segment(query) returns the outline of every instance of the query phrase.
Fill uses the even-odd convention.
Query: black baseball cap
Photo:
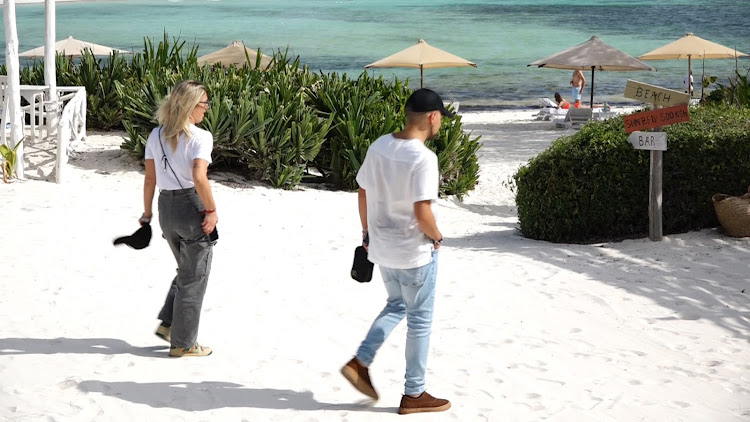
[[[418,112],[440,111],[443,116],[453,118],[455,115],[446,108],[440,96],[435,92],[426,88],[422,88],[413,92],[411,96],[406,100],[405,108],[407,111]]]
[[[114,240],[113,245],[125,244],[129,246],[134,249],[142,249],[149,246],[150,241],[152,236],[152,232],[150,224],[144,224],[135,232],[129,236],[120,237]]]

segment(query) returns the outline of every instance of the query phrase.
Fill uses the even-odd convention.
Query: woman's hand
[[[139,217],[139,222],[141,226],[145,225],[146,224],[150,224],[152,217],[153,216],[149,215],[147,217],[147,213],[144,212],[140,218]]]
[[[218,221],[218,217],[216,212],[214,212],[205,214],[202,224],[201,224],[203,232],[206,234],[210,234],[215,228]]]

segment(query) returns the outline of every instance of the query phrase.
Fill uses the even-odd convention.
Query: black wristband
[[[438,245],[442,244],[443,240],[442,236],[439,240],[432,240],[434,245]]]

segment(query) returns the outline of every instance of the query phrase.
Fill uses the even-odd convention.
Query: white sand
[[[347,275],[360,230],[354,193],[303,189],[291,192],[276,190],[229,175],[211,175],[220,218],[220,234],[203,311],[200,341],[216,350],[207,358],[168,359],[166,344],[153,335],[157,315],[176,266],[156,223],[151,247],[141,251],[111,246],[112,238],[135,231],[141,210],[142,168],[119,149],[118,134],[91,134],[70,166],[69,179],[62,185],[35,179],[48,175],[52,156],[41,145],[27,147],[27,181],[0,185],[4,224],[0,237],[4,252],[0,292],[0,421],[369,421],[402,420],[395,414],[403,387],[405,326],[400,326],[387,341],[370,369],[382,400],[370,405],[339,375],[339,368],[351,357],[386,298],[378,273],[369,285],[355,282]],[[526,239],[519,234],[513,195],[501,182],[563,132],[554,130],[552,124],[467,114],[468,128],[483,136],[481,184],[464,202],[440,200],[439,224],[447,240],[440,254],[438,294],[427,382],[428,392],[450,399],[454,407],[445,413],[404,417],[416,421],[696,421],[725,422],[750,420],[750,325],[749,240],[724,237],[716,229],[670,236],[659,242],[643,239],[596,245],[553,244]]]

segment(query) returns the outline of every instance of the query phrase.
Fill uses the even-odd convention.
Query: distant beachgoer
[[[581,104],[581,99],[582,95],[586,82],[585,78],[581,70],[575,70],[573,73],[572,78],[570,82],[572,89],[572,93],[574,100],[574,107],[578,108]]]
[[[406,126],[399,132],[381,136],[370,146],[356,179],[360,187],[358,194],[359,212],[363,233],[363,244],[368,250],[368,259],[379,266],[388,296],[386,305],[372,325],[354,357],[341,370],[342,374],[360,392],[377,400],[378,395],[371,382],[368,368],[387,337],[401,320],[406,316],[407,324],[405,388],[398,410],[399,414],[445,411],[452,406],[448,400],[433,397],[425,391],[425,377],[434,304],[438,253],[443,239],[433,212],[433,202],[438,199],[439,175],[437,155],[424,145],[426,140],[434,138],[440,129],[442,116],[452,117],[452,113],[446,109],[439,95],[429,89],[419,89],[410,96],[405,104]]]
[[[694,91],[694,87],[693,85],[694,81],[692,71],[690,71],[690,73],[683,78],[684,93],[688,93],[692,96]],[[689,82],[689,88],[688,85],[688,80]]]
[[[159,221],[163,235],[173,253],[178,265],[177,274],[173,280],[165,302],[158,317],[162,322],[157,329],[156,335],[171,343],[169,355],[173,357],[211,355],[212,349],[197,344],[197,337],[202,304],[211,267],[213,246],[215,242],[209,234],[213,234],[218,220],[215,203],[207,176],[207,168],[211,160],[213,137],[211,133],[196,126],[203,118],[210,105],[205,88],[198,82],[187,80],[177,84],[159,107],[156,116],[160,125],[153,130],[148,138],[145,150],[144,212],[140,220],[144,224],[152,219],[152,204],[156,186],[160,189],[158,201]],[[156,161],[160,167],[156,171]]]
[[[563,99],[559,93],[555,93],[554,96],[557,103],[557,108],[560,109],[569,109],[571,105],[568,101]]]

